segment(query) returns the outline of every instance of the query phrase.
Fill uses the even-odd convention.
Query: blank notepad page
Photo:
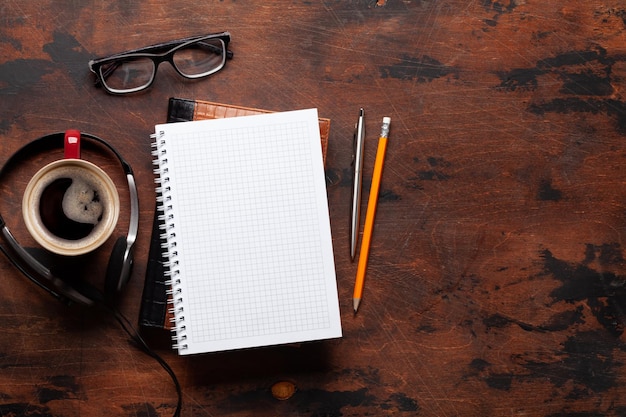
[[[156,126],[156,151],[165,217],[164,228],[167,238],[176,326],[177,347],[180,355],[341,337],[341,329],[329,217],[317,111],[310,109],[298,111],[160,125]]]

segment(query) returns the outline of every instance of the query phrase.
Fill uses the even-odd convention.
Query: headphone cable
[[[148,346],[146,342],[141,336],[137,330],[125,316],[117,309],[111,306],[105,304],[101,304],[105,310],[112,314],[121,327],[140,350],[157,361],[158,364],[167,372],[175,386],[177,397],[177,403],[176,408],[173,414],[173,417],[179,417],[182,409],[182,388],[178,379],[175,373],[171,367],[161,356]]]

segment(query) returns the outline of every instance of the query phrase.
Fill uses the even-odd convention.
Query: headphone
[[[127,235],[116,240],[109,258],[105,277],[104,292],[85,281],[71,277],[61,277],[57,275],[19,244],[9,230],[0,213],[0,242],[4,243],[0,249],[8,258],[25,276],[61,301],[67,304],[77,303],[88,306],[105,302],[110,302],[129,280],[134,260],[133,253],[138,230],[139,218],[139,209],[138,194],[134,176],[131,167],[114,147],[104,140],[94,135],[81,132],[81,138],[86,138],[107,148],[116,156],[120,163],[127,179],[130,196],[130,216],[129,227]],[[25,145],[13,154],[0,169],[0,180],[4,176],[11,164],[25,155],[40,151],[42,147],[51,149],[64,148],[65,132],[58,132],[41,137]]]

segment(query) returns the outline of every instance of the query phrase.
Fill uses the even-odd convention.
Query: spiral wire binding
[[[161,131],[157,134],[151,135],[152,141],[152,151],[155,179],[155,186],[157,206],[160,235],[162,242],[163,258],[168,260],[163,264],[165,270],[164,274],[166,278],[165,284],[170,288],[167,292],[169,305],[168,312],[174,316],[169,320],[173,326],[172,334],[173,348],[179,350],[183,350],[188,348],[185,322],[183,296],[183,291],[180,286],[181,282],[179,277],[177,244],[176,240],[175,223],[169,185],[170,181],[166,145],[163,136],[165,132]]]

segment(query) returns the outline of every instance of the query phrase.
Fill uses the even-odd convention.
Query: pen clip
[[[352,152],[352,157],[351,166],[354,166],[356,162],[356,157],[359,138],[360,130],[364,129],[364,109],[360,107],[359,116],[355,124],[353,137]]]

